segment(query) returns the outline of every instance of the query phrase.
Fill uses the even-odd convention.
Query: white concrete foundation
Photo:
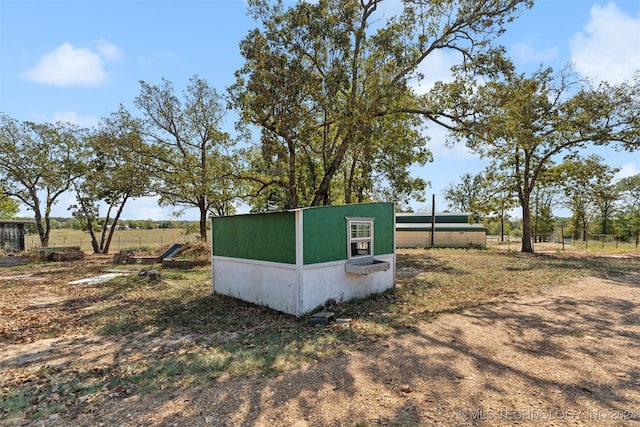
[[[376,260],[390,262],[391,269],[364,275],[349,273],[345,271],[346,260],[297,267],[296,265],[214,256],[212,262],[214,292],[234,297],[254,303],[264,305],[273,309],[297,316],[303,315],[326,303],[330,298],[339,302],[364,297],[393,288],[395,280],[395,254],[375,256]]]

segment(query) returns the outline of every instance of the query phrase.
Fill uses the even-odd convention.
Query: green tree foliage
[[[15,216],[19,211],[19,202],[13,198],[9,197],[6,192],[6,191],[0,188],[0,218],[11,218]]]
[[[467,212],[487,214],[491,212],[491,208],[488,203],[495,191],[492,181],[487,180],[483,174],[472,175],[469,173],[465,173],[460,178],[460,182],[456,183],[450,183],[444,190],[444,197],[447,202],[447,208],[455,212]]]
[[[159,228],[159,224],[152,220],[150,219],[146,219],[148,220],[128,220],[127,223],[128,227],[132,229],[142,229],[147,230],[152,229]]]
[[[518,206],[518,200],[512,184],[508,179],[509,175],[500,170],[499,167],[493,164],[485,169],[483,182],[486,188],[484,193],[486,197],[481,201],[479,212],[489,215],[494,215],[498,217],[501,225],[501,241],[504,241],[504,236],[509,233],[510,228],[506,222],[509,218],[509,212]]]
[[[546,187],[542,185],[537,185],[531,195],[531,225],[534,241],[547,241],[552,238],[555,227],[555,219],[553,216],[553,209],[555,189],[552,187]]]
[[[591,223],[599,212],[604,215],[604,227],[611,221],[612,205],[617,199],[616,192],[612,191],[611,185],[614,175],[620,170],[606,165],[602,156],[592,155],[585,158],[580,156],[568,157],[552,171],[557,175],[557,184],[563,195],[561,203],[573,213],[569,224],[575,239],[587,239],[587,232]]]
[[[482,174],[471,175],[470,173],[466,173],[461,176],[459,183],[451,183],[444,189],[444,197],[447,203],[447,208],[454,212],[480,212],[480,205],[482,201],[487,199],[485,180]]]
[[[616,186],[617,192],[619,196],[618,213],[614,219],[614,227],[618,236],[625,240],[639,239],[640,231],[640,174],[627,177],[617,182]]]
[[[222,215],[233,213],[237,192],[232,176],[237,175],[233,150],[235,142],[228,133],[221,130],[226,113],[221,96],[203,79],[193,75],[184,93],[182,101],[174,94],[173,84],[163,79],[162,85],[153,86],[141,81],[141,93],[133,101],[143,114],[142,120],[134,120],[123,110],[119,111],[121,116],[135,126],[142,143],[130,145],[140,157],[140,162],[153,180],[155,193],[159,195],[161,205],[198,208],[200,216],[200,235],[207,240],[207,214]]]
[[[512,222],[503,219],[498,217],[488,218],[483,222],[486,228],[489,235],[502,235],[502,241],[504,241],[504,236],[511,234],[514,227]]]
[[[613,144],[622,149],[633,150],[640,147],[640,127],[638,123],[638,107],[640,87],[637,81],[633,85],[625,84],[613,87],[605,83],[595,88],[578,79],[569,67],[556,74],[550,68],[538,70],[529,77],[515,73],[507,61],[497,74],[495,68],[490,70],[489,79],[468,80],[464,86],[458,81],[451,85],[441,87],[439,102],[450,104],[450,116],[455,124],[454,140],[465,141],[468,147],[482,156],[490,158],[499,170],[506,171],[513,190],[517,195],[522,210],[523,226],[522,252],[532,252],[531,235],[531,197],[537,185],[549,178],[548,173],[558,156],[575,154],[590,144],[606,145]]]
[[[511,186],[500,172],[492,167],[488,167],[483,173],[472,175],[468,173],[463,174],[458,184],[452,183],[445,188],[444,196],[450,210],[464,212],[471,212],[487,216],[494,215],[498,217],[501,225],[501,240],[504,240],[505,230],[505,221],[508,217],[508,212],[517,205]]]
[[[623,205],[625,209],[636,210],[640,210],[640,174],[623,178],[617,183],[620,194],[623,201]]]
[[[74,180],[84,173],[77,160],[81,155],[80,141],[84,130],[70,124],[56,123],[37,124],[32,122],[20,122],[3,114],[0,118],[0,177],[5,186],[6,194],[19,200],[34,212],[35,223],[42,247],[47,247],[49,242],[51,208],[59,199],[62,194],[69,190]]]
[[[150,192],[148,172],[135,161],[135,154],[129,147],[140,144],[138,133],[132,133],[125,123],[120,122],[120,116],[115,114],[110,118],[103,120],[99,127],[85,139],[84,176],[73,183],[77,203],[71,207],[74,217],[81,221],[83,229],[89,233],[94,253],[108,253],[113,234],[126,204],[130,199],[146,195]],[[100,215],[101,204],[106,210],[106,215]]]
[[[619,199],[618,186],[610,182],[606,183],[602,182],[594,188],[595,200],[597,211],[598,234],[614,234],[613,219],[616,212],[616,204]]]
[[[520,9],[531,4],[530,0],[495,0],[488,2],[473,0],[449,0],[437,1],[409,0],[393,4],[402,9],[396,14],[382,8],[391,2],[379,0],[320,0],[314,3],[299,1],[294,7],[286,8],[281,1],[249,0],[249,12],[262,26],[249,33],[241,43],[241,52],[246,62],[236,74],[237,81],[230,89],[233,105],[240,110],[242,120],[261,129],[260,144],[251,157],[252,172],[249,178],[255,194],[263,194],[256,209],[285,208],[366,201],[378,197],[398,201],[413,197],[419,200],[427,183],[410,175],[407,170],[413,163],[422,165],[431,160],[422,127],[426,121],[443,124],[439,106],[426,103],[411,86],[422,79],[417,67],[439,51],[456,51],[463,62],[489,49],[491,40]]]

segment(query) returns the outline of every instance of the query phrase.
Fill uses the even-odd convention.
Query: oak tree
[[[243,121],[259,128],[261,136],[254,172],[250,177],[256,188],[278,197],[280,208],[364,201],[373,197],[395,195],[401,200],[422,192],[427,183],[406,172],[412,164],[423,165],[432,158],[426,147],[423,125],[428,122],[442,124],[442,108],[424,101],[414,88],[422,77],[418,67],[439,52],[456,52],[463,64],[479,53],[491,51],[491,40],[503,30],[503,24],[515,17],[521,8],[533,4],[528,0],[495,0],[488,2],[473,0],[443,0],[439,1],[407,0],[401,3],[379,0],[320,0],[314,3],[299,1],[292,7],[285,7],[283,1],[249,0],[249,13],[261,24],[243,39],[240,46],[245,63],[236,73],[236,83],[229,89],[233,104],[240,112]]]
[[[614,226],[619,237],[623,239],[635,239],[636,249],[640,243],[640,174],[623,178],[616,183],[617,191],[620,197],[618,207],[618,212],[614,220]]]
[[[81,221],[83,229],[89,233],[94,253],[108,253],[114,232],[127,202],[131,199],[150,194],[148,172],[136,159],[135,152],[130,148],[140,144],[139,135],[131,130],[118,114],[114,114],[109,118],[103,119],[99,126],[88,135],[84,141],[85,149],[84,167],[86,171],[82,177],[74,181],[73,188],[77,203],[70,207],[74,216]]]
[[[0,117],[0,176],[5,187],[6,195],[16,198],[34,213],[35,225],[42,247],[48,247],[51,224],[50,216],[53,205],[58,202],[62,194],[68,191],[75,179],[84,173],[77,159],[81,157],[82,148],[80,142],[87,131],[69,123],[38,123],[27,121],[21,122],[3,114]]]
[[[506,66],[482,79],[469,80],[463,85],[456,83],[447,87],[443,86],[440,100],[451,105],[450,116],[455,123],[454,141],[464,141],[468,147],[483,157],[492,159],[495,167],[507,172],[511,187],[516,194],[522,211],[523,227],[522,252],[532,252],[531,197],[537,187],[549,177],[548,173],[561,156],[575,156],[591,144],[612,146],[616,148],[632,151],[640,147],[640,127],[637,107],[640,99],[640,85],[637,81],[614,86],[604,83],[596,87],[577,77],[571,68],[567,67],[555,74],[551,68],[539,69],[530,76],[519,74],[505,61]]]
[[[238,174],[233,168],[235,140],[226,132],[222,130],[226,112],[223,97],[201,77],[192,76],[181,100],[175,93],[172,83],[163,79],[162,84],[153,86],[141,80],[141,91],[134,101],[135,106],[142,112],[143,117],[139,120],[130,119],[142,143],[132,145],[145,169],[153,180],[155,194],[160,195],[160,205],[197,208],[199,213],[199,229],[202,240],[207,240],[207,215],[233,214],[237,195],[233,177]]]

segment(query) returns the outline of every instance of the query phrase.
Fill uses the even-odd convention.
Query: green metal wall
[[[304,250],[303,257],[305,265],[347,259],[347,240],[346,217],[366,217],[375,218],[374,227],[374,255],[390,254],[394,252],[394,234],[395,230],[394,215],[394,203],[373,203],[371,204],[361,204],[308,208],[303,211],[303,244]]]
[[[336,206],[329,206],[303,209],[303,261],[304,265],[343,260],[347,259],[347,240],[346,217],[359,217],[374,218],[374,255],[390,254],[394,252],[394,238],[395,228],[393,203],[373,203]],[[212,218],[212,255],[293,264],[296,263],[295,211],[288,211]]]
[[[273,213],[242,215],[227,217],[217,217],[212,219],[212,251],[213,255],[256,260],[295,264],[296,260],[295,245],[295,212],[275,212]]]

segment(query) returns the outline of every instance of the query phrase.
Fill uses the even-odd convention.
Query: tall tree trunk
[[[525,196],[522,202],[523,226],[522,243],[521,252],[526,253],[534,253],[531,240],[532,240],[531,225],[531,218],[530,207],[528,197]]]
[[[87,230],[90,235],[91,239],[91,244],[93,249],[93,253],[97,254],[100,253],[100,246],[98,242],[96,234],[93,228],[93,216],[89,214],[89,212],[81,197],[80,200],[80,207],[82,210],[86,219],[87,225]],[[106,229],[106,221],[104,226]],[[104,229],[103,232],[104,234]]]
[[[354,155],[351,163],[346,181],[345,196],[345,204],[351,204],[351,197],[353,192],[353,188],[355,176],[355,172],[357,161],[357,147],[354,151]]]
[[[347,142],[348,136],[342,143],[328,168],[325,173],[313,199],[311,206],[319,206],[321,202],[329,192],[330,184],[337,171],[338,171],[350,144]]]
[[[299,199],[297,186],[296,171],[296,145],[289,141],[287,145],[289,153],[288,176],[288,183],[289,199],[290,209],[297,209],[299,206]]]
[[[35,225],[39,236],[42,248],[48,247],[49,241],[49,235],[46,231],[43,225],[43,219],[42,214],[40,208],[40,204],[39,199],[37,194],[34,189],[33,191],[30,191],[33,203],[27,203],[28,205],[34,212]]]
[[[97,254],[100,253],[100,247],[97,240],[97,237],[94,230],[93,229],[93,225],[91,220],[89,219],[87,222],[87,230],[89,233],[91,237],[91,242],[93,250],[93,253]]]
[[[50,216],[48,212],[45,214],[44,221],[44,236],[41,240],[43,243],[43,247],[49,247],[50,233],[51,228],[50,223]]]
[[[205,242],[207,241],[207,210],[206,201],[204,196],[200,196],[198,202],[198,206],[200,214],[199,224],[200,232],[200,239]]]
[[[48,235],[46,234],[45,229],[42,223],[43,219],[39,209],[34,209],[34,215],[36,224],[36,228],[38,232],[42,248],[47,248],[49,243],[48,239]]]
[[[125,195],[122,202],[119,207],[117,212],[114,218],[113,225],[109,231],[109,232],[105,241],[103,233],[103,240],[104,244],[102,245],[101,252],[107,254],[109,251],[110,246],[115,229],[121,215],[126,202],[130,196]]]

